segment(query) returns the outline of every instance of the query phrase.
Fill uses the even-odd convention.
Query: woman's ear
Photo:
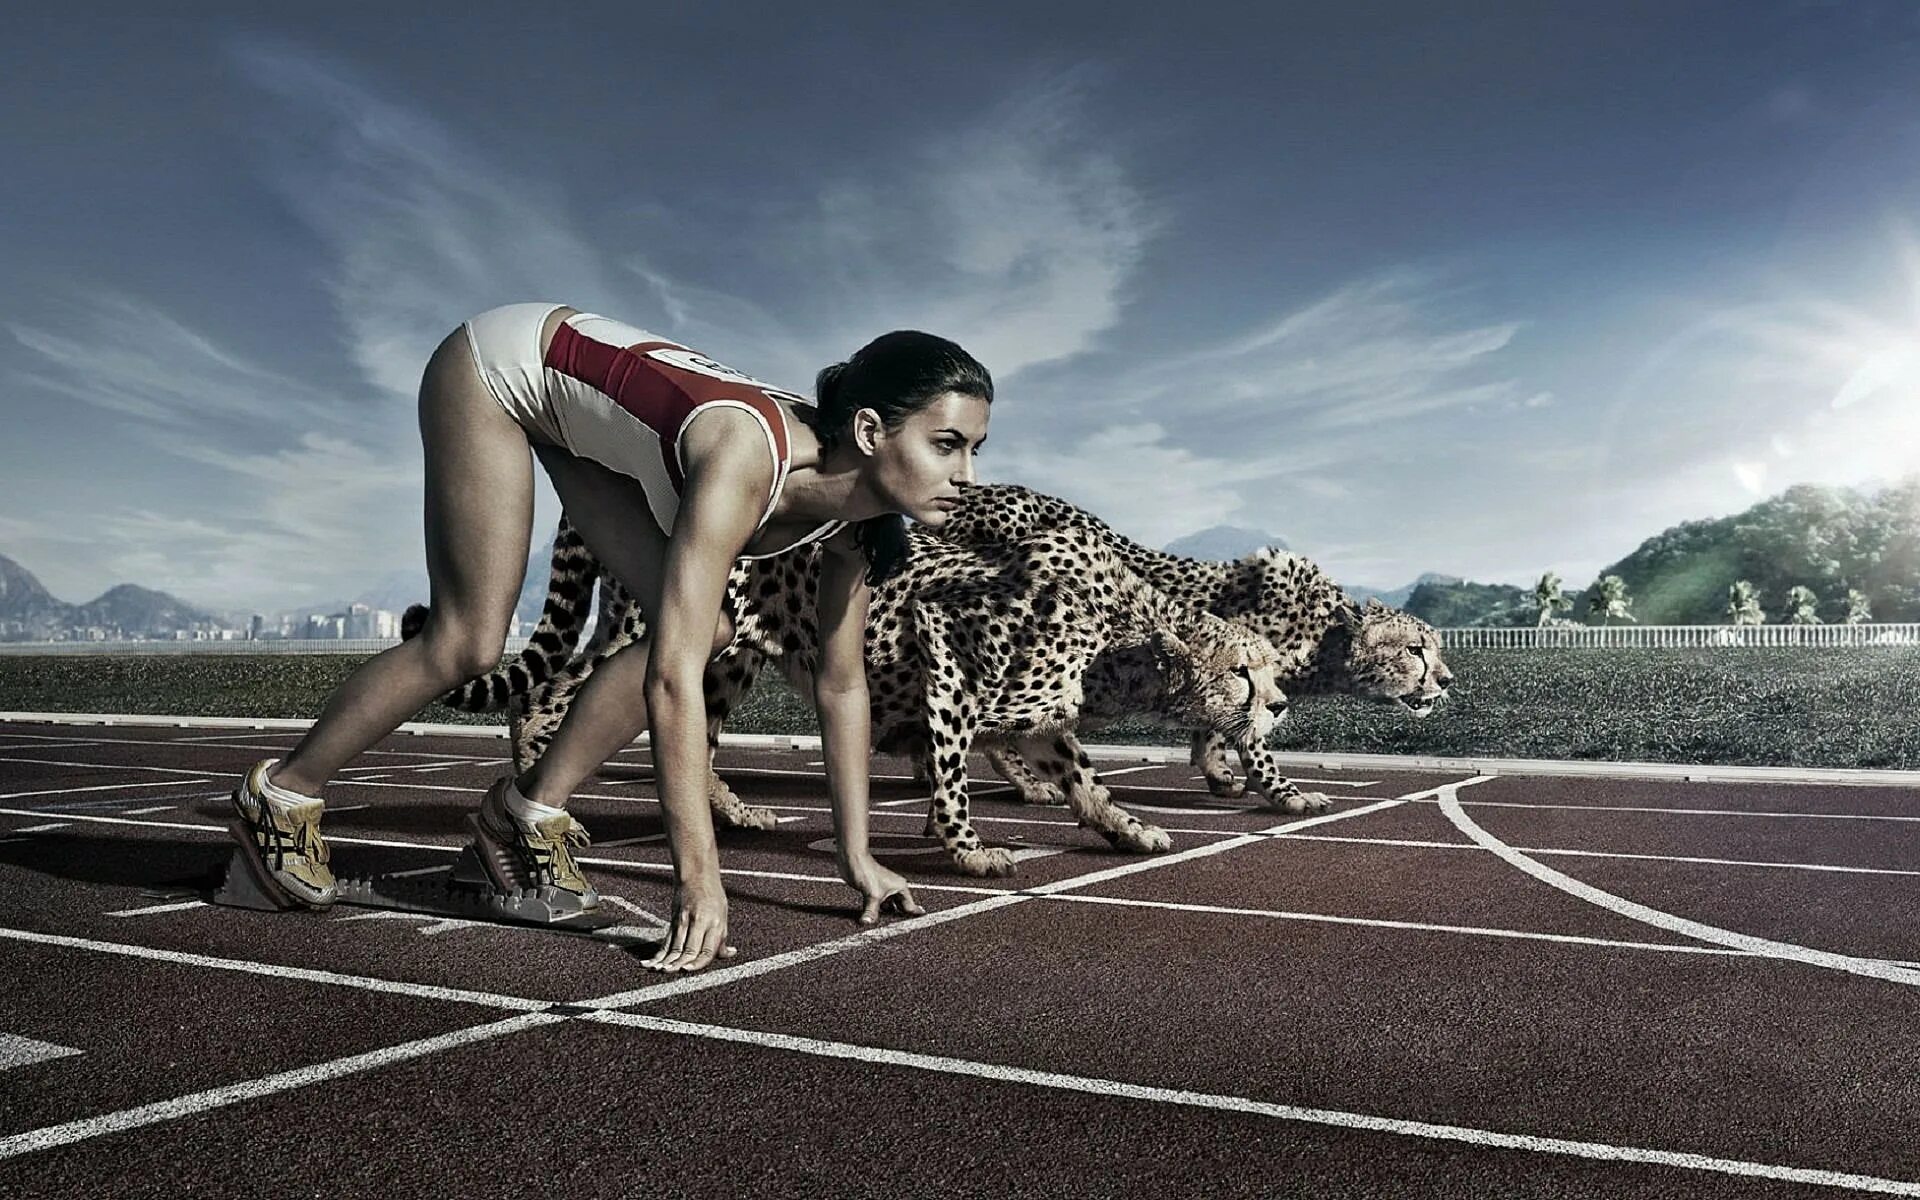
[[[862,408],[855,412],[852,422],[852,439],[854,446],[864,454],[870,455],[876,452],[879,441],[884,437],[885,431],[884,423],[877,411],[871,408]]]

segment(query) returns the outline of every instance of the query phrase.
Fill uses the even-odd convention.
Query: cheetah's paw
[[[998,848],[978,848],[967,850],[958,850],[953,853],[954,863],[963,874],[979,877],[1004,876],[1012,875],[1015,871],[1015,861],[1010,850]]]

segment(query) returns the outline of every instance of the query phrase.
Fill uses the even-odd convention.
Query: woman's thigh
[[[437,348],[424,373],[419,400],[419,420],[424,451],[426,556],[431,588],[432,624],[504,638],[523,583],[533,515],[532,463],[527,434],[507,413],[478,376],[464,331],[456,331]]]
[[[573,526],[603,568],[635,599],[650,622],[658,611],[663,589],[667,539],[654,521],[643,486],[638,481],[552,445],[536,444],[535,450]]]

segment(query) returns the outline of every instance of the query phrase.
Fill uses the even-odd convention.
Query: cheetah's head
[[[1398,704],[1414,717],[1426,717],[1447,694],[1454,677],[1442,658],[1439,636],[1433,627],[1418,618],[1370,599],[1364,608],[1344,604],[1337,615],[1351,635],[1343,666],[1349,691],[1358,696]]]
[[[1165,680],[1172,716],[1215,730],[1236,744],[1263,742],[1286,713],[1288,701],[1274,678],[1280,661],[1271,644],[1245,627],[1199,612],[1193,625],[1179,633],[1163,628],[1154,632],[1155,659]]]

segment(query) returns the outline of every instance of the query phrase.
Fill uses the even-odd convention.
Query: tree
[[[1787,622],[1796,625],[1816,625],[1822,623],[1817,613],[1817,597],[1811,588],[1801,585],[1794,585],[1787,594],[1788,612]]]
[[[1765,624],[1766,616],[1759,603],[1757,591],[1752,583],[1743,579],[1730,585],[1727,612],[1733,626]]]
[[[1846,596],[1847,610],[1843,623],[1851,625],[1871,622],[1872,618],[1867,594],[1857,589],[1849,588]]]
[[[1628,593],[1624,580],[1619,575],[1609,575],[1602,577],[1596,585],[1589,601],[1589,616],[1601,616],[1603,625],[1615,618],[1637,621],[1630,611],[1632,600]]]
[[[1537,625],[1544,626],[1550,623],[1555,612],[1570,609],[1573,602],[1563,594],[1561,579],[1556,572],[1550,570],[1545,572],[1534,588],[1532,601],[1537,610]]]

